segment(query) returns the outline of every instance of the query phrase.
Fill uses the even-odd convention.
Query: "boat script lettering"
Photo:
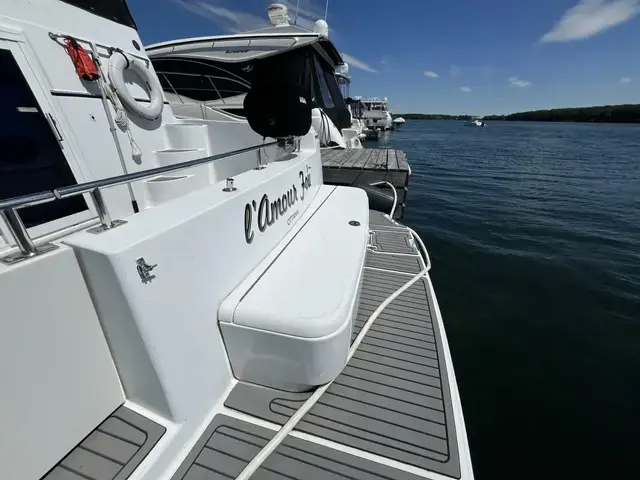
[[[306,191],[311,187],[311,174],[300,171],[299,174],[300,183],[298,186],[294,185],[274,200],[265,193],[259,201],[254,200],[250,203],[246,203],[244,211],[244,221],[245,239],[248,244],[252,243],[255,236],[255,230],[256,226],[260,232],[264,232],[288,211],[296,202],[305,200]],[[292,219],[296,217],[298,212],[290,216],[287,222],[289,225]]]

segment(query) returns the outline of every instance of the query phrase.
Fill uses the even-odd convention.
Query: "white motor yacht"
[[[1,127],[0,132],[0,379],[1,383],[0,478],[9,480],[346,479],[473,479],[473,474],[462,409],[443,321],[429,273],[432,264],[420,236],[387,213],[372,211],[363,189],[324,185],[319,137],[312,125],[311,107],[300,87],[280,83],[258,64],[251,64],[262,73],[245,94],[243,122],[220,109],[212,118],[179,117],[165,94],[124,0],[32,0],[4,2],[0,15]]]
[[[318,134],[322,147],[361,148],[359,133],[353,126],[350,111],[341,94],[335,74],[336,69],[344,64],[341,55],[329,39],[328,26],[323,20],[317,20],[313,32],[291,24],[286,6],[274,3],[269,9],[269,17],[274,27],[232,35],[178,39],[147,46],[145,48],[158,74],[167,98],[177,115],[186,118],[216,118],[227,117],[229,121],[245,121],[243,101],[256,76],[254,68],[256,62],[263,64],[265,70],[282,73],[276,81],[298,86],[312,104],[313,126]]]
[[[360,99],[364,107],[364,112],[363,114],[366,127],[375,130],[389,130],[393,129],[393,123],[391,115],[388,109],[387,97],[381,98]]]
[[[340,72],[336,72],[336,79],[340,88],[343,97],[347,105],[351,119],[351,129],[342,131],[346,141],[347,137],[356,139],[363,140],[366,136],[363,132],[366,127],[363,117],[364,111],[364,107],[362,103],[359,99],[350,97],[351,78],[347,74],[349,65],[345,63]],[[363,148],[360,142],[352,141],[351,148]]]

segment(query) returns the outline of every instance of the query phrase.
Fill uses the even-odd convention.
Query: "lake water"
[[[387,146],[404,150],[413,168],[405,223],[415,228],[425,241],[433,262],[432,276],[444,318],[462,400],[476,478],[483,479],[613,478],[616,472],[627,478],[638,478],[640,466],[640,125],[511,123],[490,121],[487,128],[463,127],[459,121],[409,121],[402,128],[367,146]]]

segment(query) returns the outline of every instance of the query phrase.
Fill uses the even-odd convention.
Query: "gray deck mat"
[[[401,480],[418,480],[417,476],[347,454],[310,442],[288,436],[280,446],[267,459],[252,477],[252,480],[298,479],[303,480],[327,479],[380,480],[396,479]],[[251,460],[268,442],[276,432],[224,415],[217,415],[172,478],[172,480],[221,480],[234,479]]]
[[[368,267],[407,273],[416,274],[421,271],[424,267],[419,256],[397,255],[390,255],[382,253],[376,253],[368,251],[366,259],[366,266]]]
[[[439,327],[432,320],[425,279],[414,284],[389,305],[373,324],[354,356],[338,378],[297,426],[297,430],[401,462],[460,479],[460,467],[452,405]],[[308,397],[311,393],[290,393],[239,383],[224,402],[227,407],[277,424],[283,424]],[[360,302],[354,326],[353,340],[366,320],[387,297],[409,280],[409,276],[386,271],[365,269]],[[368,254],[366,266],[370,266],[372,254]],[[405,232],[397,229],[397,235],[404,236]]]
[[[411,234],[407,231],[399,229],[381,229],[379,230],[373,230],[371,241],[375,251],[388,253],[403,254],[411,254],[415,255],[416,251],[414,247]]]
[[[166,431],[164,427],[122,406],[103,422],[41,480],[122,480],[128,478],[141,463]]]
[[[374,210],[370,210],[369,219],[370,228],[374,229],[375,228],[382,228],[386,227],[393,228],[402,228],[396,224],[392,222],[387,218],[383,216],[383,213]]]

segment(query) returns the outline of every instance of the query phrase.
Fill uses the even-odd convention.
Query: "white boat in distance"
[[[431,262],[423,242],[414,231],[394,220],[394,205],[389,212],[372,211],[364,189],[324,185],[320,141],[312,123],[311,106],[296,86],[279,83],[266,72],[246,92],[243,122],[216,108],[206,119],[176,116],[124,0],[32,0],[4,2],[0,17],[1,120],[0,139],[0,366],[2,426],[0,433],[0,479],[13,480],[355,479],[359,480],[474,479],[461,402],[442,317],[430,277]],[[316,41],[301,32],[297,41]]]
[[[366,99],[359,98],[361,101],[364,107],[363,117],[367,128],[375,130],[389,130],[393,129],[393,123],[391,115],[388,109],[388,102],[386,97],[381,99],[376,97],[372,98]]]
[[[485,122],[482,120],[478,119],[474,119],[469,121],[464,122],[463,126],[468,126],[485,127],[487,126]]]

